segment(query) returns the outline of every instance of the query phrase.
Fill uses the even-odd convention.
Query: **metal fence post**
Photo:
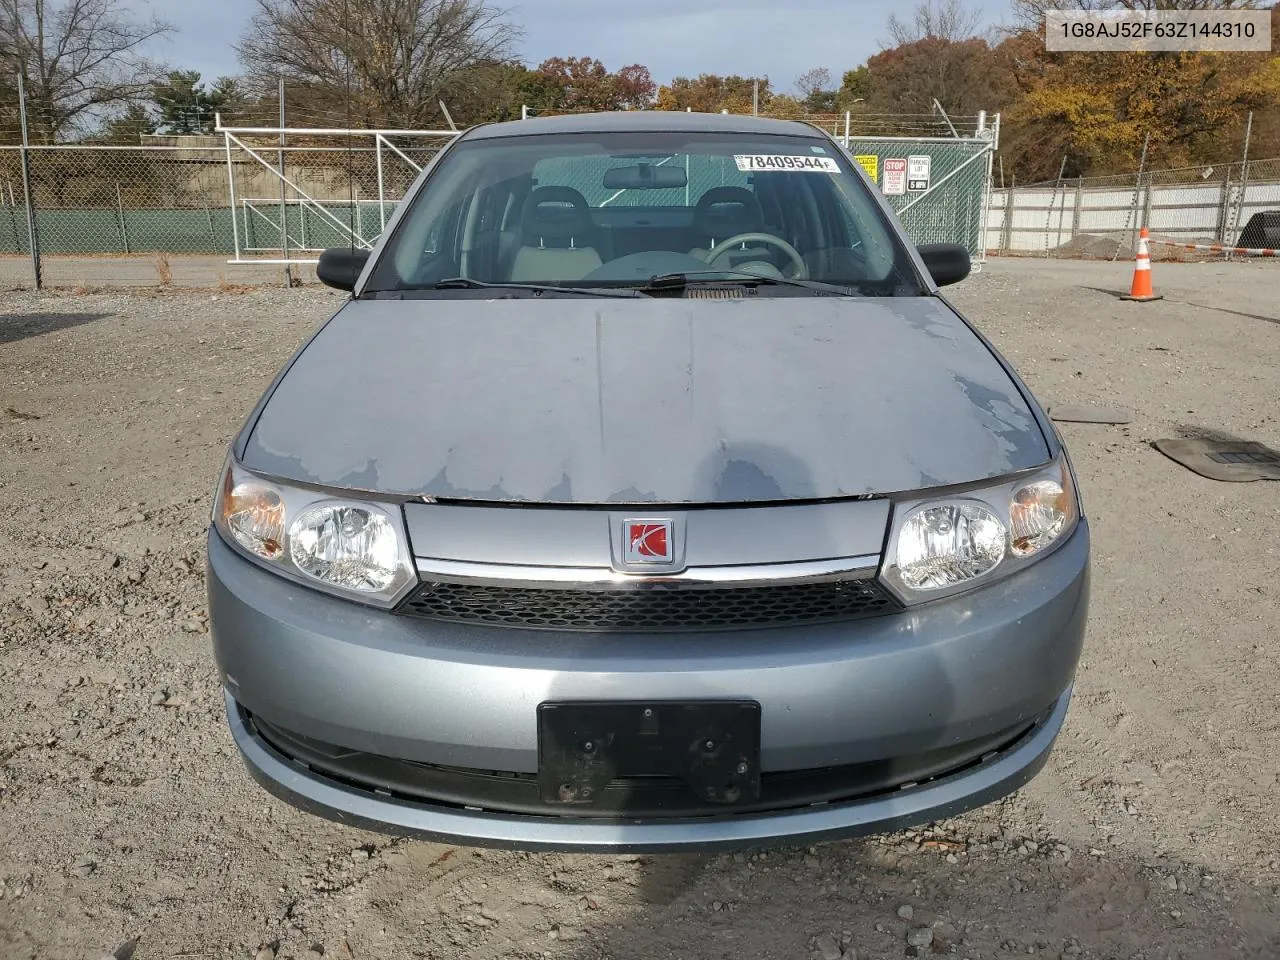
[[[375,154],[378,191],[379,213],[380,232],[384,230],[386,225],[385,208],[385,191],[382,149],[382,134],[378,133],[375,137]]]
[[[1231,165],[1226,165],[1222,183],[1218,214],[1217,230],[1215,239],[1217,243],[1223,244],[1227,243],[1232,194]]]
[[[1073,208],[1073,215],[1071,231],[1071,238],[1073,241],[1080,231],[1080,222],[1082,207],[1082,191],[1083,177],[1078,175]]]
[[[235,174],[232,150],[232,135],[223,130],[226,152],[226,159],[228,175],[228,194],[233,240],[234,262],[241,262],[240,236],[237,218],[235,188]],[[221,125],[220,117],[216,117],[216,124],[220,129]]]
[[[1151,223],[1151,213],[1153,201],[1153,174],[1147,173],[1145,176],[1145,183],[1143,186],[1143,214],[1141,226],[1147,227],[1150,231]]]
[[[1141,225],[1137,224],[1139,209],[1139,204],[1150,136],[1148,132],[1145,136],[1140,161],[1140,165],[1135,181],[1135,186],[1128,216],[1133,222],[1132,226],[1128,228],[1131,235],[1129,248],[1136,248],[1138,232]],[[1122,239],[1117,241],[1117,246],[1111,262],[1117,261],[1123,243]]]
[[[1242,218],[1248,187],[1248,158],[1251,135],[1253,112],[1249,111],[1247,120],[1242,160],[1241,180],[1237,199],[1232,233],[1238,233],[1242,227]],[[1234,245],[1234,241],[1229,237],[1227,242]],[[1231,254],[1228,250],[1227,259],[1232,259]]]
[[[29,246],[32,264],[34,284],[36,291],[42,290],[42,273],[38,231],[31,187],[29,139],[23,74],[20,69],[17,79],[21,140],[21,165],[28,231]]]
[[[1011,248],[1011,242],[1013,221],[1016,205],[1016,173],[1011,178],[1010,184],[1005,195],[1005,202],[1004,219],[1001,243],[1001,249],[1007,253]]]
[[[286,121],[285,110],[285,79],[281,75],[278,80],[279,122],[280,126],[278,160],[281,181],[280,194],[281,198],[280,211],[280,238],[282,257],[285,261],[284,270],[284,279],[286,287],[292,287],[293,281],[291,267],[288,262],[289,256],[287,229],[287,191],[284,147],[286,143],[285,125]]]
[[[119,181],[116,184],[117,210],[123,247],[123,252],[127,255],[131,253],[121,192]]]

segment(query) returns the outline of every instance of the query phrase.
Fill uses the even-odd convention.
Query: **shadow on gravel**
[[[1280,954],[1280,924],[1273,890],[1257,888],[1211,866],[1112,846],[1095,857],[1087,847],[1064,858],[1052,842],[1029,854],[1020,836],[1005,842],[996,828],[984,836],[940,842],[936,849],[922,849],[898,836],[830,843],[807,849],[775,849],[761,854],[656,856],[641,858],[637,912],[621,922],[584,925],[585,938],[566,953],[543,954],[573,960],[649,960],[672,957],[694,960],[746,957],[835,960],[893,960],[905,956],[995,957],[1007,954],[1066,960],[1129,958],[1273,958]],[[945,859],[948,850],[963,850],[953,863]]]
[[[1168,302],[1231,315],[1245,318],[1258,320],[1274,324],[1280,325],[1280,317],[1273,317],[1240,311],[1218,306],[1214,306],[1195,302],[1169,299]]]
[[[114,314],[85,312],[83,313],[54,313],[0,314],[0,345],[50,333],[90,323],[113,316]]]

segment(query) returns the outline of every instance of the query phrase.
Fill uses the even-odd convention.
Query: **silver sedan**
[[[1052,425],[1015,372],[938,291],[970,271],[963,248],[911,245],[879,193],[832,138],[802,123],[658,112],[552,118],[474,128],[442,151],[420,177],[372,251],[326,250],[318,275],[352,295],[279,374],[233,443],[218,489],[208,541],[210,620],[232,734],[254,778],[279,797],[321,815],[372,828],[475,844],[586,850],[652,850],[793,842],[879,831],[944,817],[1007,795],[1041,769],[1065,716],[1088,613],[1089,534],[1067,455]]]

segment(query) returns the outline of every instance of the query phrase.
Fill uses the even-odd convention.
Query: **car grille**
[[[641,589],[587,591],[578,589],[514,587],[426,581],[397,608],[398,613],[441,620],[501,626],[570,631],[671,631],[731,629],[836,621],[880,615],[899,609],[897,601],[874,580],[862,579],[814,583],[726,588],[648,587]]]

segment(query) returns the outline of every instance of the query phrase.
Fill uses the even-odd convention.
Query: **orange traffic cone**
[[[1163,299],[1154,293],[1152,284],[1148,229],[1144,226],[1140,231],[1135,266],[1130,293],[1120,298],[1124,300],[1143,302]]]

